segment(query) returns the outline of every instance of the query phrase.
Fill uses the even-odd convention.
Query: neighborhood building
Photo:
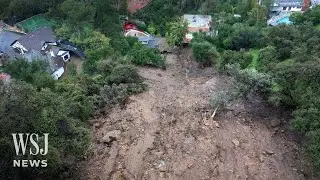
[[[148,5],[151,0],[128,0],[128,10],[130,13],[134,13],[139,10],[143,8],[147,5]]]
[[[304,1],[302,0],[275,0],[271,8],[271,12],[274,14],[278,14],[282,12],[297,12],[302,11],[302,10],[304,6]]]
[[[1,65],[4,64],[5,59],[9,58],[10,57],[17,58],[19,57],[19,53],[18,55],[11,46],[17,39],[21,38],[24,34],[16,32],[4,30],[0,32],[0,63]]]
[[[193,37],[193,33],[204,32],[208,34],[206,35],[210,35],[213,33],[213,29],[212,18],[210,15],[199,15],[185,14],[182,18],[183,22],[187,22],[188,26],[188,31],[184,39],[185,44],[186,43],[188,43],[191,41]]]
[[[52,74],[53,78],[57,80],[61,77],[64,72],[64,67],[66,62],[70,60],[71,56],[70,52],[82,58],[85,54],[72,44],[65,41],[57,40],[57,39],[51,27],[42,27],[32,32],[25,34],[18,32],[3,30],[0,33],[0,58],[1,62],[0,65],[4,65],[8,61],[20,58],[26,59],[27,61],[40,60],[46,61],[49,65],[48,72]]]
[[[145,37],[150,37],[151,35],[149,33],[135,29],[130,29],[128,30],[127,30],[124,32],[124,36],[127,37],[138,37],[136,38]]]
[[[320,0],[311,0],[311,7],[313,7],[319,5],[320,5]]]
[[[159,38],[155,37],[148,33],[144,31],[138,29],[137,25],[128,21],[126,21],[123,27],[123,32],[125,37],[137,37],[138,41],[144,45],[145,45],[150,48],[158,48],[159,44]]]
[[[319,1],[317,0],[274,0],[270,8],[272,17],[273,16],[278,15],[284,12],[301,12],[306,10],[314,3],[311,1]],[[259,0],[259,4],[261,5],[263,0]]]

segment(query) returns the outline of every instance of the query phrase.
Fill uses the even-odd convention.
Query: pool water
[[[276,21],[278,25],[279,24],[283,23],[286,24],[291,24],[293,23],[289,20],[289,16],[285,16],[287,17],[283,17],[283,18]]]

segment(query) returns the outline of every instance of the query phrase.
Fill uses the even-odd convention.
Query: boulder
[[[117,139],[118,139],[121,133],[121,131],[119,130],[114,130],[109,132],[103,137],[102,142],[105,143],[109,143],[116,140]]]

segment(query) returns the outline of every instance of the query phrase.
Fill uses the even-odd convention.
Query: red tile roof
[[[139,10],[145,7],[151,0],[128,0],[128,10],[130,13],[134,13]]]
[[[9,74],[3,73],[0,72],[0,81],[5,81],[10,79],[11,77]]]

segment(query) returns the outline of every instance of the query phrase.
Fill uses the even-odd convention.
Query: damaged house
[[[57,80],[61,77],[64,72],[64,67],[65,63],[69,61],[71,56],[70,51],[74,52],[82,57],[85,56],[77,48],[68,44],[62,42],[57,39],[52,29],[47,27],[44,27],[37,30],[27,34],[19,34],[15,32],[6,31],[0,33],[0,39],[1,43],[0,48],[0,53],[4,59],[10,60],[11,59],[23,58],[29,61],[31,61],[35,59],[47,61],[49,65],[48,71],[52,74],[53,78]]]

